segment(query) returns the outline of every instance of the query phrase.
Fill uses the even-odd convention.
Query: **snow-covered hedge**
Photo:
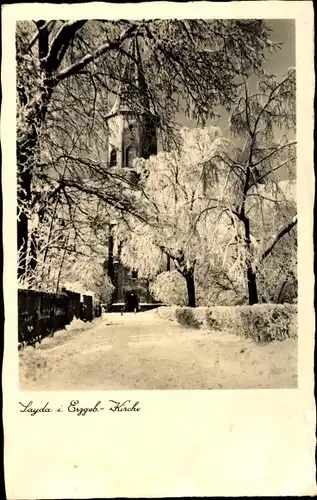
[[[258,304],[251,306],[221,306],[192,308],[186,307],[164,307],[158,308],[157,313],[159,317],[170,320],[174,320],[183,325],[195,328],[204,328],[212,331],[223,331],[251,338],[257,341],[267,342],[275,340],[283,340],[287,338],[297,338],[297,306],[292,304]]]

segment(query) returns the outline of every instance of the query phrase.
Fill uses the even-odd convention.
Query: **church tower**
[[[129,52],[132,57],[126,56],[120,88],[113,107],[106,117],[108,124],[108,138],[107,169],[129,169],[133,175],[133,160],[138,157],[147,159],[152,155],[157,154],[157,122],[151,113],[147,95],[147,88],[143,73],[140,52],[136,38],[130,45]],[[126,268],[120,263],[120,249],[116,244],[110,226],[108,244],[108,274],[115,287],[112,310],[117,310],[124,302],[128,309],[134,310],[133,302],[136,298],[139,303],[145,303],[149,304],[154,302],[148,290],[148,284],[145,280],[137,278],[137,273]]]
[[[115,102],[111,110],[106,117],[108,124],[109,131],[108,150],[108,164],[110,168],[114,167],[121,168],[132,168],[132,162],[135,157],[147,158],[152,155],[157,153],[157,123],[156,119],[150,110],[150,104],[148,96],[148,90],[143,71],[140,50],[137,37],[130,44],[124,65],[120,86]]]

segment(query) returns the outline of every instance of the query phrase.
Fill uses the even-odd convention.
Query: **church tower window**
[[[132,168],[133,164],[133,161],[136,157],[136,148],[133,146],[129,146],[126,150],[126,159],[125,163],[127,168]]]
[[[110,167],[115,167],[117,163],[117,153],[115,149],[112,149],[110,155]]]

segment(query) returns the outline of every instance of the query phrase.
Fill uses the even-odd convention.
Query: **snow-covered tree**
[[[20,287],[44,290],[56,293],[64,288],[82,293],[90,293],[97,299],[109,303],[114,288],[109,279],[105,265],[107,257],[107,233],[105,229],[108,219],[108,213],[101,204],[96,202],[94,198],[75,191],[75,199],[69,194],[68,204],[62,197],[57,197],[54,204],[48,204],[41,219],[34,217],[30,220],[31,238],[35,233],[37,264],[32,271],[20,278],[19,283]],[[27,259],[32,260],[32,253],[27,253]]]
[[[232,113],[230,125],[232,134],[243,143],[230,152],[224,152],[212,158],[211,163],[217,166],[219,158],[223,165],[217,198],[220,210],[218,222],[214,230],[216,244],[213,251],[222,255],[223,264],[227,269],[230,276],[245,280],[248,292],[248,300],[251,305],[259,301],[257,281],[257,274],[273,251],[277,251],[281,240],[295,229],[297,218],[296,202],[285,195],[280,185],[280,173],[282,169],[288,170],[290,175],[294,176],[296,159],[296,141],[291,138],[295,131],[296,78],[294,69],[290,69],[282,79],[278,80],[273,76],[266,76],[259,82],[255,92],[250,92],[247,83],[243,85],[240,99]],[[214,196],[214,190],[212,185],[209,194],[206,190],[206,197]],[[227,224],[231,229],[225,234],[222,229]],[[294,238],[288,241],[293,246],[295,242]]]
[[[147,160],[141,159],[135,160],[134,166],[140,177],[138,188],[139,217],[132,215],[117,227],[117,236],[122,242],[121,258],[124,264],[138,271],[138,275],[151,279],[161,271],[167,258],[171,261],[176,270],[186,281],[188,301],[189,306],[196,307],[195,274],[195,267],[210,259],[208,242],[216,221],[218,205],[216,199],[205,197],[206,182],[214,176],[213,183],[217,185],[217,172],[209,160],[224,151],[231,145],[223,136],[217,126],[201,129],[183,129],[181,133],[183,141],[182,149],[156,155]],[[220,172],[222,160],[218,160],[218,167]]]
[[[262,276],[260,281],[264,284],[265,264],[274,258],[275,266],[286,267],[280,262],[278,250],[286,235],[293,235],[288,239],[290,264],[293,270],[296,257],[296,239],[293,234],[297,221],[296,203],[285,194],[279,183],[281,168],[287,169],[294,174],[296,157],[296,142],[287,136],[295,130],[295,72],[291,69],[280,82],[273,76],[262,78],[255,92],[250,93],[247,84],[243,85],[241,96],[231,116],[231,130],[236,139],[230,141],[224,138],[218,128],[211,127],[191,131],[184,129],[182,133],[183,149],[157,155],[147,160],[137,160],[134,167],[141,176],[139,198],[139,218],[131,217],[126,225],[121,226],[123,246],[122,257],[125,263],[143,275],[152,278],[161,271],[163,263],[163,256],[168,256],[177,270],[186,280],[189,306],[196,306],[195,274],[207,272],[214,277],[216,268],[222,283],[231,283],[232,289],[245,290],[250,305],[259,302],[257,275]]]
[[[104,169],[100,155],[105,149],[107,134],[104,116],[111,109],[113,98],[123,84],[125,91],[121,97],[138,118],[141,112],[151,113],[159,125],[163,139],[175,140],[176,112],[181,109],[201,121],[213,116],[216,105],[228,107],[234,103],[237,93],[237,82],[250,71],[260,72],[263,58],[274,45],[269,38],[271,34],[262,20],[157,20],[138,21],[72,20],[42,20],[18,22],[16,32],[17,85],[17,155],[18,177],[18,247],[21,253],[19,276],[28,272],[27,262],[32,262],[33,269],[37,262],[34,238],[30,240],[30,220],[34,213],[34,204],[41,200],[40,191],[37,187],[39,179],[52,187],[49,202],[54,204],[59,193],[64,197],[73,189],[91,193],[105,203],[126,210],[135,209],[117,186],[117,179]],[[123,74],[124,61],[137,63],[142,85],[137,88],[134,79]],[[135,54],[128,50],[132,42],[138,48]],[[32,259],[27,258],[28,252],[32,254]],[[43,215],[42,206],[39,217]]]

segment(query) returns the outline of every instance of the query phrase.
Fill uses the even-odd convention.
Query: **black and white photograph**
[[[17,21],[16,36],[18,255],[18,341],[21,390],[204,389],[297,388],[297,262],[295,21],[291,19],[242,19],[58,20]]]
[[[58,4],[16,4],[4,6],[2,28],[2,92],[1,123],[4,266],[3,271],[4,314],[3,399],[5,478],[7,498],[126,498],[294,496],[316,495],[315,437],[316,415],[313,372],[314,336],[313,212],[314,194],[313,129],[314,112],[313,11],[310,1],[169,2]]]

